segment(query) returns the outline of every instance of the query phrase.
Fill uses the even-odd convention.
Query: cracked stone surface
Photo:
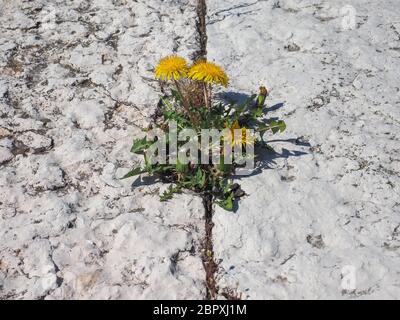
[[[204,211],[200,199],[190,194],[183,194],[166,203],[159,203],[158,194],[167,186],[142,179],[134,182],[119,179],[138,158],[128,152],[133,138],[142,135],[141,129],[148,124],[160,91],[158,83],[153,80],[152,69],[158,59],[172,52],[191,58],[198,49],[195,0],[86,0],[0,0],[0,299],[201,299],[205,297],[204,272],[200,256],[200,243],[204,236]],[[226,212],[217,207],[213,219],[214,254],[219,263],[217,278],[221,296],[226,292],[249,299],[319,298],[328,299],[398,298],[400,294],[399,256],[400,244],[400,93],[399,84],[400,32],[398,0],[380,2],[369,0],[338,1],[316,0],[208,0],[207,7],[208,58],[226,67],[232,83],[225,93],[230,98],[242,99],[264,83],[271,91],[268,101],[269,115],[284,118],[288,130],[282,135],[268,137],[277,154],[266,153],[254,174],[239,181],[248,195],[241,200],[235,213]],[[357,14],[354,27],[343,30],[348,25],[349,1]],[[351,287],[346,281],[350,269],[357,280]]]
[[[189,59],[197,49],[195,21],[196,17],[195,1],[147,0],[46,1],[0,0],[0,299],[149,299],[203,298],[205,294],[204,273],[199,252],[204,226],[201,200],[186,193],[167,203],[159,204],[158,195],[165,186],[140,182],[133,188],[130,181],[120,180],[137,158],[129,152],[132,139],[141,135],[141,129],[147,125],[160,93],[158,83],[153,81],[152,68],[160,57],[176,51]]]
[[[398,1],[334,1],[314,0],[246,1],[208,1],[208,57],[225,66],[231,78],[230,92],[235,93],[252,93],[263,83],[272,91],[268,99],[269,115],[286,119],[287,127],[285,134],[267,137],[278,154],[265,154],[260,165],[264,169],[240,180],[242,187],[249,195],[241,200],[237,212],[233,214],[217,208],[214,218],[213,240],[216,259],[221,261],[218,279],[221,290],[234,290],[244,298],[257,299],[315,298],[322,299],[391,299],[400,297],[399,251],[400,247],[400,144],[400,88],[400,26],[399,22],[400,6]],[[350,3],[356,11],[356,24],[353,29],[342,30],[342,22],[347,23],[344,7]],[[345,283],[350,269],[356,280],[350,287]]]

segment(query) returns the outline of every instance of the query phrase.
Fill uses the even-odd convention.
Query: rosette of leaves
[[[265,118],[265,102],[268,92],[263,86],[258,94],[252,95],[242,104],[233,103],[225,105],[220,102],[213,103],[212,98],[212,86],[213,74],[206,76],[208,65],[200,67],[198,62],[189,67],[183,62],[183,58],[172,56],[163,59],[166,65],[161,68],[162,59],[156,69],[156,76],[165,81],[171,80],[174,85],[169,94],[160,97],[157,110],[150,128],[157,128],[164,131],[167,135],[168,122],[172,120],[177,123],[178,135],[181,130],[188,128],[195,130],[201,140],[201,129],[215,129],[222,130],[230,127],[251,129],[260,134],[268,131],[274,134],[285,131],[286,126],[283,120],[269,119]],[[145,173],[149,175],[158,177],[160,181],[170,183],[169,187],[160,197],[160,201],[166,201],[172,198],[175,193],[180,193],[186,189],[201,195],[212,195],[213,201],[226,210],[233,210],[234,200],[245,194],[238,184],[233,182],[232,177],[239,164],[224,164],[222,156],[219,164],[197,164],[193,163],[183,164],[178,161],[174,164],[153,163],[145,152],[156,141],[145,137],[133,140],[131,152],[144,156],[143,165],[134,166],[122,179],[128,178]],[[209,69],[215,74],[220,84],[227,85],[228,79],[222,69],[216,69],[213,64]],[[246,142],[255,144],[255,156],[257,159],[257,151],[269,147],[260,139]],[[179,69],[174,63],[174,58],[179,59]],[[178,142],[178,148],[186,143],[187,142]],[[169,150],[167,146],[167,159]],[[208,63],[204,61],[200,63]]]

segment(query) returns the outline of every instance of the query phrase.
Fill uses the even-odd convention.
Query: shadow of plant
[[[266,169],[273,169],[273,166],[277,164],[276,159],[287,159],[291,157],[299,157],[308,154],[308,152],[297,150],[290,150],[286,148],[282,148],[280,153],[276,151],[272,148],[258,147],[256,150],[257,158],[254,169],[247,175],[232,175],[232,178],[239,181],[248,177],[259,175],[261,173]],[[227,92],[221,92],[216,95],[216,99],[225,104],[230,104],[235,105],[242,104],[249,100],[252,96],[242,93],[229,91]],[[265,144],[269,146],[274,143],[289,143],[301,147],[311,147],[311,144],[302,137],[296,137],[298,138],[278,139],[273,139],[265,141]],[[273,120],[278,120],[278,117],[271,116],[270,113],[284,107],[284,103],[280,102],[270,106],[265,104],[262,111],[264,115],[268,115],[268,119]],[[235,198],[233,205],[233,212],[237,212],[239,205],[240,198]]]
[[[239,105],[244,103],[250,99],[251,95],[243,93],[229,91],[227,92],[221,92],[216,94],[216,100],[226,104],[235,104]],[[284,103],[281,102],[276,104],[269,107],[267,105],[263,107],[263,112],[266,113],[278,110],[284,106]]]
[[[307,152],[295,150],[289,150],[285,148],[282,148],[282,152],[280,153],[275,151],[269,150],[262,151],[258,153],[258,161],[256,162],[256,166],[253,172],[250,176],[258,174],[264,169],[272,169],[272,165],[276,164],[275,160],[281,158],[288,159],[286,158],[293,157],[299,157],[308,154]],[[291,140],[293,139],[289,139],[287,140]]]
[[[261,174],[264,170],[269,169],[273,169],[273,166],[277,164],[276,159],[287,159],[291,157],[300,157],[308,154],[308,152],[301,151],[297,150],[289,150],[283,147],[281,152],[277,152],[272,149],[267,149],[263,148],[263,149],[256,152],[258,154],[258,158],[255,164],[255,168],[247,175],[243,175],[239,176],[237,175],[233,175],[232,178],[236,180],[240,180]],[[276,142],[287,142],[299,146],[308,147],[312,147],[309,143],[298,138],[293,138],[291,139],[279,139],[267,141],[267,143]],[[236,213],[238,211],[240,198],[235,198],[233,203],[233,207],[232,212]]]

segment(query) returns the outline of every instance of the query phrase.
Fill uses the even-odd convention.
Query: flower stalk
[[[210,109],[209,96],[207,91],[207,87],[206,83],[201,84],[203,85],[204,101],[206,108],[207,109],[209,110]]]

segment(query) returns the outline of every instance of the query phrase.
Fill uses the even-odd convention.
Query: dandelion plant
[[[135,165],[123,178],[126,178],[146,173],[157,177],[162,181],[170,184],[167,190],[159,197],[162,202],[172,198],[174,193],[180,193],[185,189],[193,191],[201,195],[210,195],[215,203],[227,210],[232,210],[234,201],[245,194],[237,183],[233,183],[232,176],[245,167],[249,173],[257,160],[256,146],[265,146],[260,134],[269,131],[273,134],[284,131],[287,125],[281,120],[265,119],[264,105],[268,92],[265,87],[261,87],[258,95],[252,95],[244,104],[226,104],[213,98],[214,94],[213,89],[218,86],[228,87],[229,79],[223,68],[216,64],[202,59],[189,65],[184,58],[176,55],[170,55],[160,60],[155,69],[155,77],[161,82],[170,86],[170,93],[161,96],[152,124],[146,130],[146,137],[134,140],[131,152],[143,155],[144,165]]]

